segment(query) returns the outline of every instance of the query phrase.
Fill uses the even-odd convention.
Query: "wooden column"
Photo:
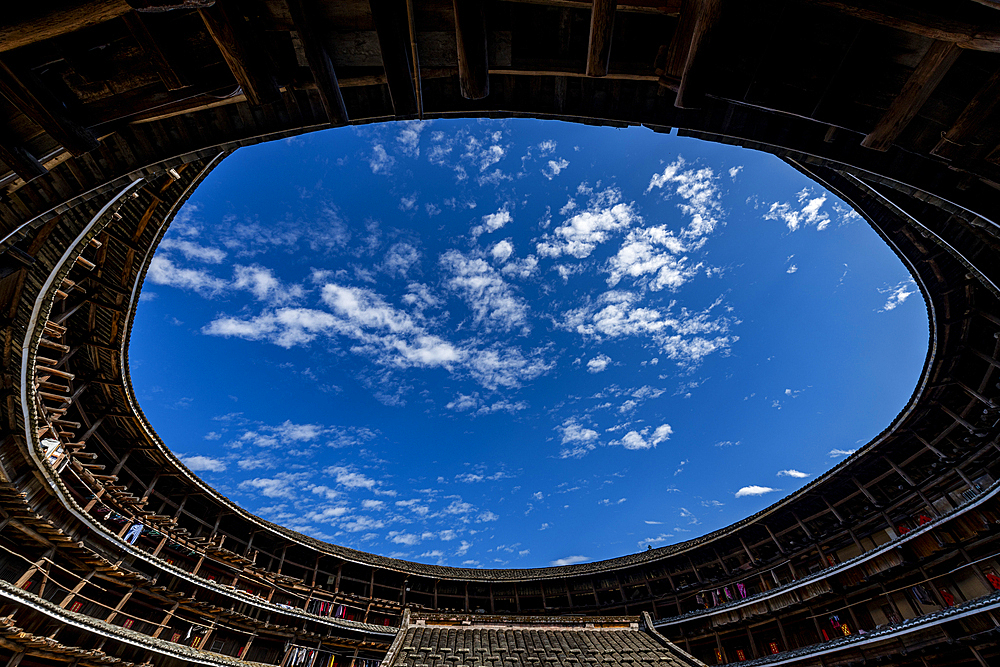
[[[615,12],[617,8],[617,0],[593,0],[591,15],[586,72],[587,76],[594,77],[602,77],[607,75],[609,65]]]
[[[931,154],[947,159],[954,159],[963,153],[967,143],[974,138],[989,117],[1000,103],[1000,70],[997,70],[977,93],[965,108],[948,131],[944,132],[936,146],[931,150]]]
[[[219,49],[227,65],[251,104],[258,105],[275,101],[280,98],[280,92],[267,63],[263,36],[256,34],[247,23],[233,0],[217,0],[213,7],[198,10],[210,36]]]
[[[302,0],[286,0],[296,30],[302,43],[311,74],[319,92],[328,120],[335,125],[346,125],[349,119],[337,78],[331,59],[317,32],[313,27],[317,24],[317,17],[308,11]]]
[[[460,91],[464,98],[474,100],[483,99],[489,95],[489,70],[487,33],[484,0],[453,0],[455,19]]]
[[[384,69],[394,111],[397,116],[409,116],[417,113],[416,95],[408,48],[407,9],[405,0],[368,0],[376,30]]]
[[[721,15],[722,0],[682,0],[680,23],[669,48],[667,72],[676,72],[679,80],[675,102],[677,108],[699,108],[703,102],[707,53],[713,31]]]

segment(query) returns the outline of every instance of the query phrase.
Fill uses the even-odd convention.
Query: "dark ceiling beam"
[[[474,100],[485,99],[489,94],[489,68],[487,35],[484,0],[453,0],[455,18],[460,90],[464,98]]]
[[[5,62],[0,59],[0,93],[5,97],[19,110],[48,133],[73,155],[82,155],[96,148],[99,144],[97,138],[87,129],[70,118],[62,102],[49,92],[34,76],[26,72],[16,72]]]
[[[407,9],[405,0],[368,0],[374,21],[387,82],[394,110],[396,116],[411,116],[417,114],[417,102],[408,50],[409,46],[409,32],[407,28]]]
[[[265,52],[266,44],[262,36],[246,22],[234,0],[219,0],[213,7],[198,10],[208,32],[220,51],[227,65],[251,104],[258,105],[273,102],[280,98],[280,91],[267,62]]]
[[[349,118],[334,68],[328,52],[314,28],[317,24],[315,17],[305,5],[303,0],[287,0],[289,11],[296,31],[303,48],[309,68],[320,95],[322,103],[328,119],[334,125],[348,124]]]
[[[941,138],[935,147],[931,150],[932,154],[948,159],[953,159],[962,153],[968,141],[974,137],[985,124],[990,115],[995,111],[1000,103],[1000,69],[998,69],[975,95],[956,120],[950,129],[943,133]]]
[[[161,80],[169,91],[177,90],[185,87],[185,82],[172,66],[164,53],[149,30],[141,16],[135,12],[129,12],[122,16],[133,37],[147,56],[153,63]]]
[[[907,3],[890,0],[870,0],[862,4],[840,0],[804,0],[810,4],[821,6],[864,21],[940,41],[951,42],[962,48],[992,52],[1000,52],[1000,14],[981,8],[977,9],[971,5],[949,3],[940,5],[947,13],[933,13]]]
[[[703,104],[704,96],[706,62],[712,35],[721,15],[722,0],[684,0],[678,27],[669,47],[665,75],[668,79],[674,77],[678,80],[675,106],[679,108],[698,108]]]
[[[600,77],[607,75],[609,65],[615,13],[617,8],[617,0],[594,0],[591,12],[591,17],[586,70],[587,76]]]
[[[26,182],[49,172],[27,149],[22,146],[6,132],[0,132],[0,160],[13,170],[18,176]]]
[[[962,51],[953,43],[937,41],[931,45],[898,95],[870,133],[862,140],[862,146],[881,151],[887,150],[913,119],[943,79]]]

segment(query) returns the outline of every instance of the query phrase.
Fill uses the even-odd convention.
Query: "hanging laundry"
[[[741,599],[745,599],[747,596],[747,590],[745,585],[741,583],[736,583],[736,587]]]
[[[724,587],[723,591],[728,602],[734,599],[734,597],[728,586]]]
[[[923,605],[934,605],[935,603],[928,590],[922,584],[918,584],[912,587],[911,591],[918,602]]]
[[[985,575],[988,581],[995,590],[1000,590],[1000,577],[997,576],[997,574],[991,571],[987,571]]]
[[[939,591],[947,607],[951,607],[955,606],[955,598],[950,592],[945,589],[940,589]]]
[[[923,525],[930,522],[931,518],[925,515],[921,514],[918,518],[918,524],[922,526]]]
[[[125,534],[123,539],[130,544],[135,544],[142,532],[143,525],[139,523],[136,523],[131,526],[126,534]]]

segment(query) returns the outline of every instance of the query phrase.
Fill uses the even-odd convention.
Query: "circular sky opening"
[[[250,512],[320,539],[397,558],[464,567],[537,567],[603,559],[684,541],[744,518],[819,476],[885,428],[909,400],[927,353],[927,311],[912,278],[884,242],[849,206],[772,155],[651,132],[524,120],[437,120],[343,128],[242,149],[218,166],[179,212],[150,265],[131,340],[130,361],[135,391],[152,425],[186,465]]]

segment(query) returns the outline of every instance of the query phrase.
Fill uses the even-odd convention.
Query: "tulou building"
[[[0,20],[0,667],[206,666],[361,667],[553,666],[746,664],[821,667],[867,664],[968,667],[1000,664],[1000,20],[1000,4],[991,0],[415,0],[61,0],[5,4]],[[211,170],[241,146],[349,124],[454,116],[543,118],[622,127],[632,125],[771,152],[854,207],[906,265],[927,303],[931,345],[910,402],[877,438],[802,490],[731,526],[680,544],[590,564],[523,570],[477,570],[417,564],[327,544],[266,521],[243,510],[190,472],[158,437],[135,399],[128,364],[130,330],[147,266],[176,211]]]

